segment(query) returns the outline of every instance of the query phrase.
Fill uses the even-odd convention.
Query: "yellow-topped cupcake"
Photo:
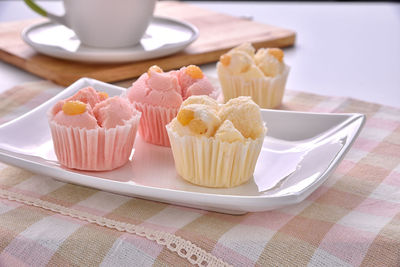
[[[284,62],[284,54],[282,50],[278,48],[261,48],[256,52],[253,46],[249,43],[246,43],[234,48],[221,56],[217,66],[218,75],[224,96],[225,101],[240,96],[250,96],[261,108],[275,108],[279,107],[282,101],[284,91],[289,71],[289,67]]]
[[[250,97],[240,97],[229,101],[225,104],[219,106],[215,100],[207,96],[192,96],[183,102],[176,118],[167,125],[167,129],[177,171],[185,180],[198,185],[210,187],[233,187],[244,183],[252,177],[257,159],[261,149],[266,130],[258,105],[253,102]]]

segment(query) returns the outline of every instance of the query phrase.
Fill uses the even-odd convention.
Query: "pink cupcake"
[[[74,95],[68,99],[59,101],[49,112],[49,121],[56,155],[60,163],[69,168],[82,170],[101,171],[112,170],[125,164],[129,159],[133,146],[141,114],[131,106],[127,99],[117,96],[109,98],[106,93],[99,93],[90,86],[79,91]]]
[[[128,90],[127,97],[137,110],[142,111],[142,116],[139,127],[139,132],[146,142],[163,146],[170,146],[168,135],[165,127],[177,114],[180,106],[185,99],[192,95],[208,95],[216,99],[218,97],[218,93],[204,75],[199,67],[191,65],[182,68],[178,71],[163,72],[161,68],[157,66],[150,67],[147,73],[142,74],[132,85]]]

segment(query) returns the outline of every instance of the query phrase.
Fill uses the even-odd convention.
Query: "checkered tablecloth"
[[[319,112],[356,112],[367,114],[366,125],[351,149],[334,173],[326,182],[304,201],[299,204],[272,211],[235,216],[182,207],[118,195],[80,186],[65,183],[15,167],[0,163],[0,266],[15,266],[177,266],[186,266],[192,263],[211,266],[223,265],[248,266],[400,266],[400,109],[359,101],[354,99],[330,97],[292,91],[288,91],[285,96],[283,109]],[[51,83],[45,81],[25,84],[13,88],[0,95],[0,124],[22,114],[62,90]]]

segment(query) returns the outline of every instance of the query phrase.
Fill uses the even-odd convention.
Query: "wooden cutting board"
[[[147,70],[149,66],[156,64],[165,70],[176,69],[189,64],[202,64],[217,61],[221,55],[231,48],[247,41],[252,43],[256,48],[263,47],[284,47],[293,45],[295,41],[295,31],[285,29],[219,13],[180,2],[161,1],[157,5],[155,15],[169,17],[193,23],[199,30],[199,38],[183,51],[167,57],[137,62],[113,64],[94,64],[82,63],[58,59],[43,55],[36,52],[21,39],[21,33],[24,28],[30,25],[44,21],[44,19],[40,19],[0,23],[0,59],[32,73],[61,85],[67,86],[82,77],[88,77],[107,82],[115,82],[137,77]]]

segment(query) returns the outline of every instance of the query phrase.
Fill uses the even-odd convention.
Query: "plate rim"
[[[29,37],[29,33],[38,28],[50,25],[61,25],[61,24],[48,20],[33,24],[23,29],[21,33],[21,37],[25,43],[29,45],[34,50],[47,56],[72,61],[101,64],[102,63],[122,63],[135,62],[167,56],[178,52],[184,49],[199,38],[199,31],[197,27],[189,22],[168,17],[160,16],[153,16],[152,21],[163,21],[176,24],[184,27],[191,31],[192,33],[191,37],[185,41],[173,44],[167,44],[169,49],[164,48],[165,52],[158,55],[154,55],[154,52],[162,51],[162,47],[153,50],[147,51],[127,53],[127,50],[137,46],[117,48],[113,49],[99,48],[92,48],[100,51],[78,52],[73,52],[63,49],[58,46],[52,46],[44,44],[39,44],[33,41]],[[120,49],[124,49],[124,53],[121,53]],[[102,53],[103,57],[98,58]]]
[[[319,187],[323,183],[326,181],[329,176],[338,165],[349,150],[361,131],[365,122],[365,115],[358,113],[323,113],[296,111],[269,110],[262,109],[263,112],[284,113],[291,113],[313,115],[336,116],[346,116],[350,121],[346,123],[346,126],[359,121],[359,124],[353,138],[343,146],[322,174],[310,184],[302,190],[284,195],[275,196],[267,195],[244,196],[236,195],[229,195],[200,192],[194,192],[182,190],[149,186],[138,184],[131,184],[129,188],[137,188],[140,190],[134,190],[128,195],[150,199],[156,199],[163,202],[172,203],[163,197],[162,199],[144,194],[147,190],[150,194],[159,191],[187,196],[195,196],[196,198],[202,196],[207,196],[207,200],[211,204],[216,200],[220,201],[241,200],[246,202],[244,206],[248,206],[252,201],[269,200],[274,201],[282,199],[286,201],[280,206],[285,206],[301,202]],[[64,181],[94,188],[104,191],[108,191],[102,187],[98,187],[85,183],[73,181],[67,177],[69,175],[88,178],[92,181],[100,181],[107,184],[124,184],[125,182],[110,180],[104,178],[96,177],[77,171],[72,171],[55,166],[43,165],[32,160],[21,158],[25,154],[21,154],[0,148],[0,160],[9,164],[23,168],[22,165],[29,164],[50,171],[44,172],[37,172],[48,176],[48,173],[58,172],[67,174],[65,176],[51,177],[55,179],[60,179]],[[35,112],[39,109],[41,109],[60,98],[71,93],[72,89],[80,84],[95,86],[96,84],[108,87],[117,92],[122,93],[126,91],[124,88],[114,85],[89,78],[81,78],[70,86],[53,97],[30,111],[12,120],[0,125],[0,130]],[[246,212],[253,211],[261,211],[279,208],[279,204],[274,206],[276,207],[267,209],[259,208],[252,210],[241,208],[234,211],[230,210],[221,212],[236,214],[238,210]],[[124,193],[107,190],[119,194],[126,194]],[[215,211],[220,211],[223,209],[219,208]],[[12,158],[16,162],[10,162]],[[210,207],[204,209],[212,210]],[[195,205],[188,205],[192,207]]]

